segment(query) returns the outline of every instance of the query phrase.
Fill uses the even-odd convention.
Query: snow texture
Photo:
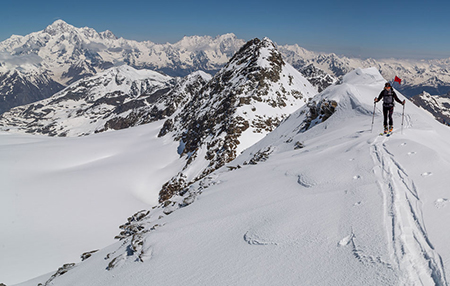
[[[143,214],[136,214],[123,228],[132,232],[129,236],[96,252],[89,258],[72,266],[68,272],[53,279],[52,285],[200,285],[448,285],[450,254],[450,233],[445,226],[450,224],[448,173],[450,169],[450,130],[407,100],[404,118],[398,105],[394,113],[395,131],[391,137],[378,136],[377,130],[382,128],[381,106],[376,106],[374,131],[371,132],[373,101],[386,82],[375,68],[355,70],[344,77],[342,83],[328,88],[313,99],[316,103],[336,102],[335,112],[328,118],[311,124],[312,105],[306,105],[296,111],[277,128],[225,166],[189,187],[188,191]],[[132,138],[135,130],[148,131],[151,126],[79,139],[78,145],[85,140],[104,140],[125,134]],[[3,157],[31,138],[4,134],[13,140],[2,147]],[[56,137],[44,144],[35,139],[28,147],[30,157],[44,151],[46,144],[55,144]],[[19,285],[25,286],[48,282],[48,275]],[[33,239],[45,246],[51,245],[47,237]],[[243,164],[254,159],[256,154],[266,154],[252,164]],[[11,251],[6,257],[12,259],[22,251]],[[98,192],[110,189],[96,185]],[[64,146],[72,141],[59,141]],[[116,166],[108,163],[105,170]],[[29,218],[31,208],[24,213]],[[75,218],[67,224],[77,224]],[[9,240],[19,236],[14,232]],[[35,251],[40,247],[35,245],[30,248]]]

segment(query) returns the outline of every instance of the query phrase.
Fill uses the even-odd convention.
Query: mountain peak
[[[45,32],[53,36],[59,33],[67,32],[75,28],[75,27],[71,25],[60,19],[58,19],[46,28],[44,31]]]

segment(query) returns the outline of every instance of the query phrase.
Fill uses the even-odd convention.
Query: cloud
[[[83,44],[83,48],[94,52],[99,52],[106,49],[107,48],[104,44],[100,43],[91,42],[89,43],[85,43]]]
[[[4,63],[5,66],[9,68],[14,68],[20,66],[29,64],[34,65],[38,64],[42,62],[42,58],[35,54],[10,55],[12,54],[5,52],[0,52],[0,62]]]

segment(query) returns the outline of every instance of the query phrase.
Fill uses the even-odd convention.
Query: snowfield
[[[29,279],[41,274],[53,271],[66,262],[78,261],[82,253],[103,247],[114,242],[114,238],[120,231],[117,227],[124,223],[127,217],[140,210],[149,208],[157,203],[160,187],[181,165],[176,149],[178,144],[169,139],[156,138],[162,123],[154,123],[126,130],[75,138],[55,138],[7,133],[0,133],[0,187],[1,191],[0,208],[0,225],[2,229],[0,268],[0,281],[9,285]]]
[[[90,258],[71,267],[67,273],[49,280],[50,274],[18,285],[25,286],[48,282],[52,285],[343,285],[448,285],[450,258],[450,190],[448,186],[448,173],[450,169],[450,130],[407,100],[402,131],[402,107],[397,104],[394,115],[394,133],[391,137],[379,136],[382,126],[381,103],[376,106],[375,124],[371,133],[373,101],[383,88],[385,81],[375,68],[356,70],[345,76],[342,83],[329,88],[314,98],[316,102],[337,101],[336,111],[325,122],[313,121],[309,129],[304,129],[310,107],[305,106],[296,111],[275,130],[246,150],[235,160],[189,188],[187,193],[172,199],[170,204],[153,209],[137,222],[146,228],[106,247],[107,239],[100,240],[95,232],[107,232],[152,199],[144,192],[136,192],[136,185],[148,186],[159,177],[147,175],[158,170],[164,175],[178,162],[176,158],[165,158],[166,150],[177,147],[173,142],[164,142],[163,147],[150,144],[154,136],[151,124],[123,131],[70,139],[31,137],[2,134],[0,154],[1,158],[2,189],[13,190],[1,195],[2,229],[8,229],[5,244],[17,243],[12,247],[2,246],[1,271],[17,282],[19,273],[26,273],[22,279],[50,270],[24,267],[27,263],[37,266],[49,263],[54,243],[61,234],[69,243],[57,250],[64,255],[74,252],[72,246],[86,238],[84,248],[104,247]],[[157,167],[151,154],[165,160]],[[76,217],[83,214],[80,207],[89,215],[84,221]],[[15,226],[11,218],[14,208],[24,210],[14,215]],[[78,198],[69,198],[66,204],[60,203],[70,195]],[[84,231],[68,232],[82,226]],[[72,216],[74,205],[79,214]],[[89,191],[82,189],[86,185],[91,187]],[[98,149],[90,149],[93,142]]]

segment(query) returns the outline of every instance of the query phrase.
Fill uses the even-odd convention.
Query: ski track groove
[[[374,163],[380,168],[382,174],[375,174],[380,177],[378,184],[383,193],[386,224],[388,237],[390,237],[390,246],[393,259],[397,265],[397,268],[400,272],[400,285],[433,285],[446,286],[448,285],[445,275],[443,263],[441,256],[437,253],[428,237],[423,218],[421,207],[422,203],[419,196],[418,191],[413,180],[409,177],[405,169],[395,159],[395,155],[387,150],[386,142],[390,139],[388,137],[378,137],[371,144],[371,152]],[[406,126],[411,126],[407,115],[406,116]],[[383,139],[381,143],[379,138]]]

